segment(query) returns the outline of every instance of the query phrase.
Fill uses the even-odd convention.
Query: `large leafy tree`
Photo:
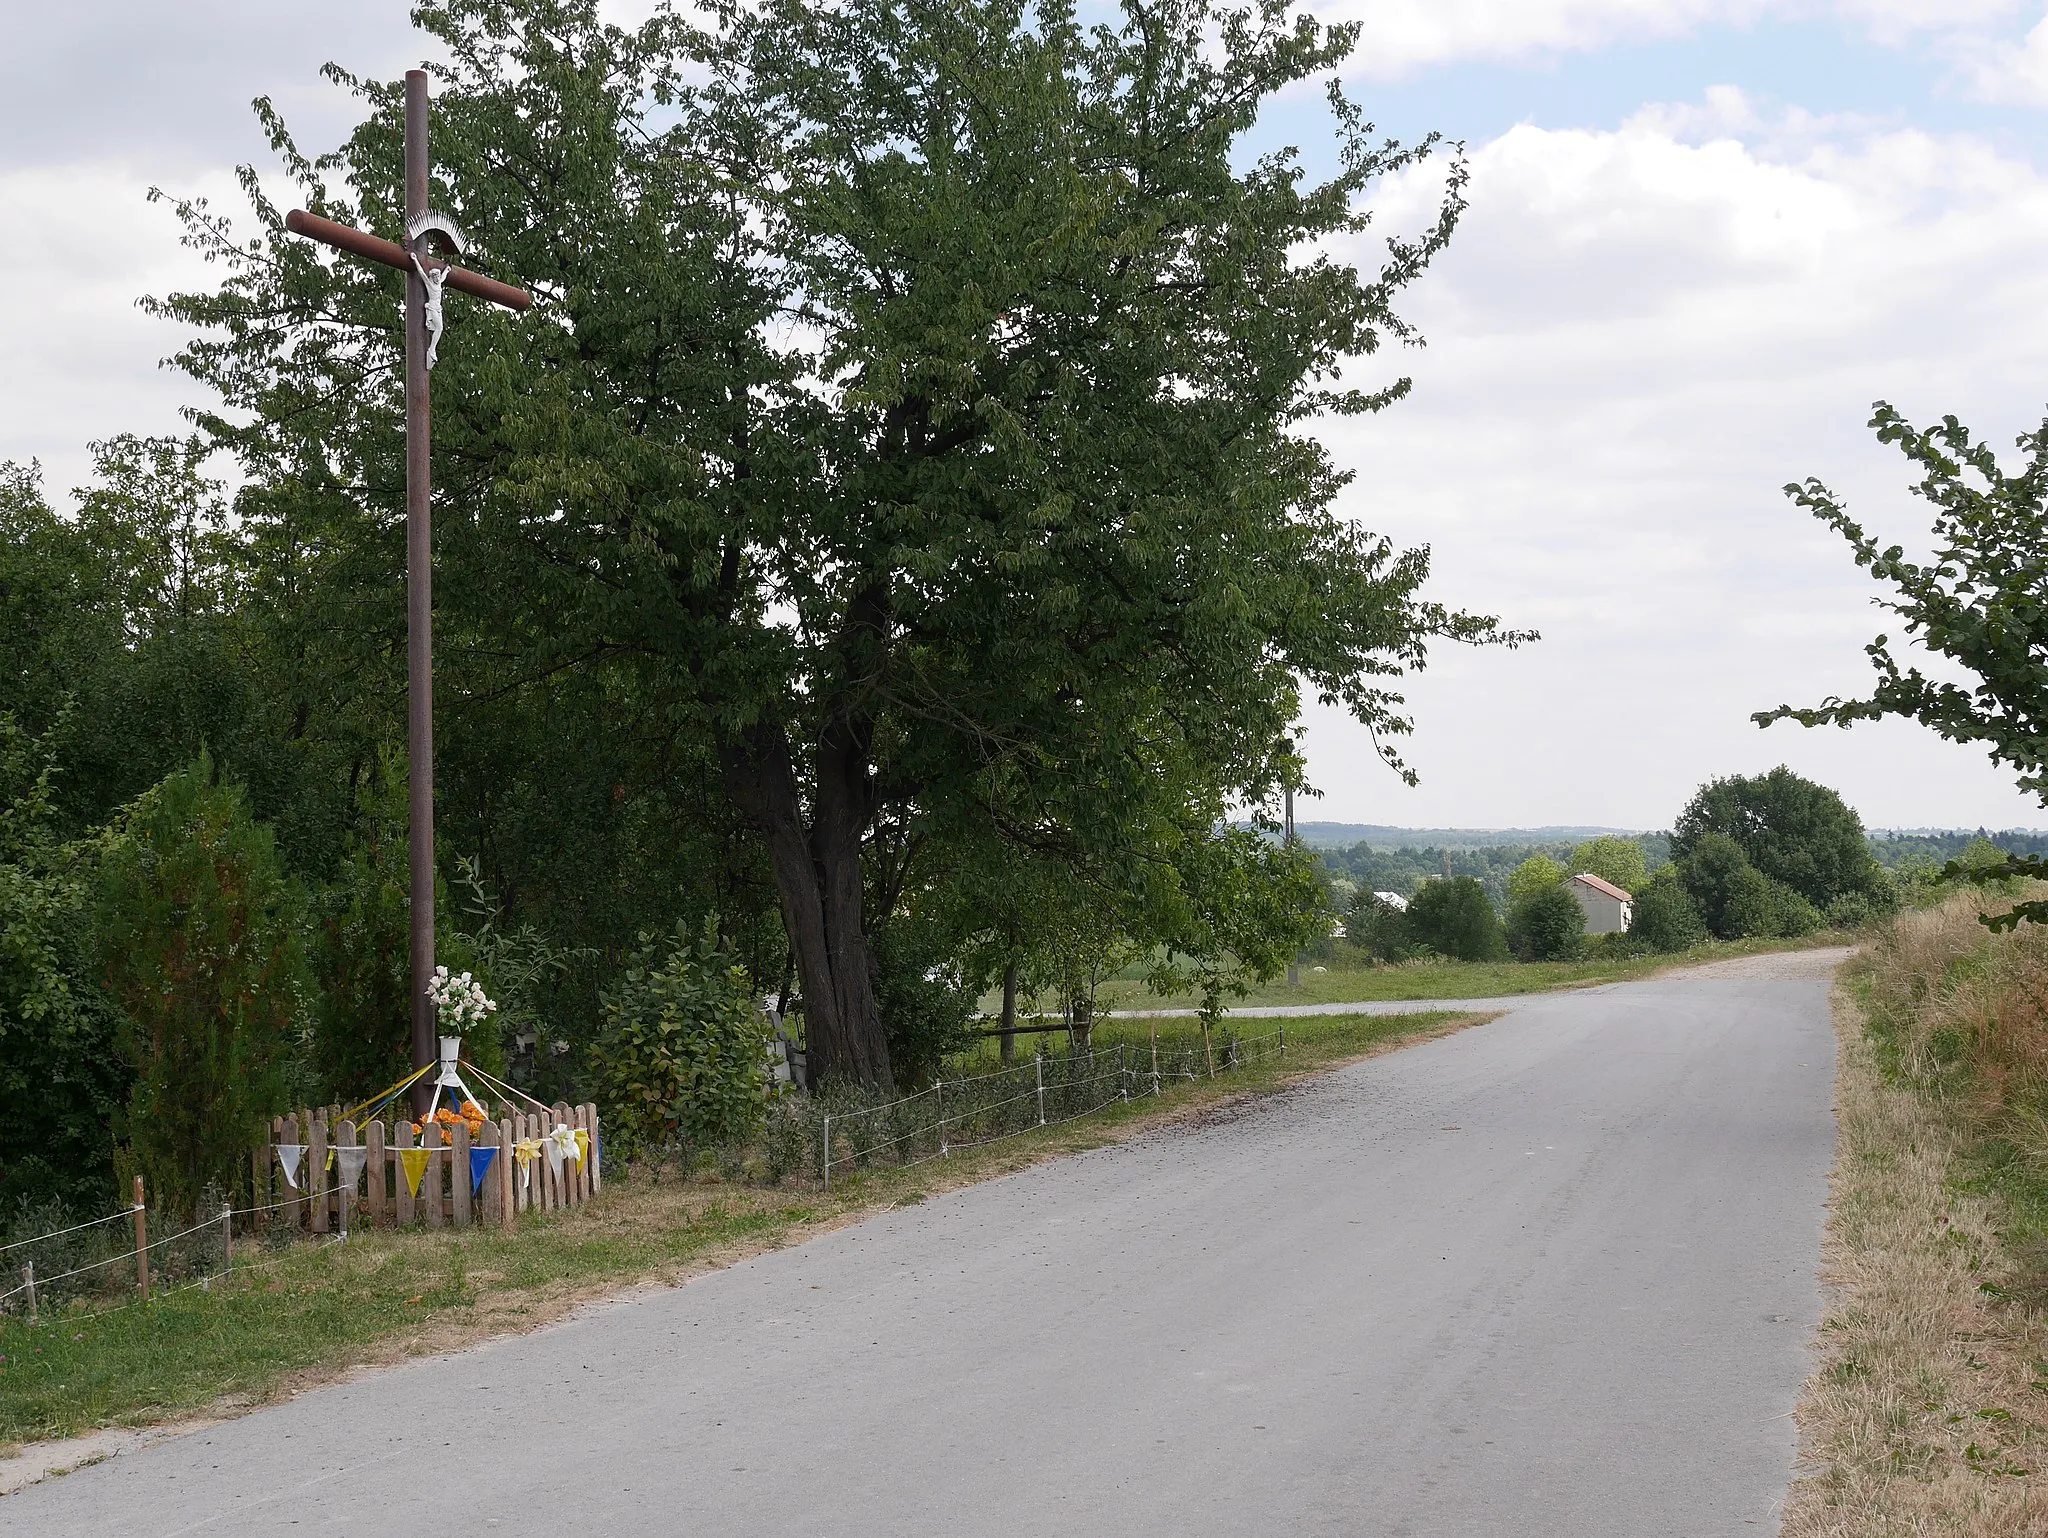
[[[1085,27],[1067,5],[775,1],[613,29],[583,0],[457,0],[416,13],[455,63],[436,106],[437,197],[480,239],[484,261],[541,296],[525,321],[456,307],[436,378],[443,610],[472,650],[454,662],[475,690],[514,689],[573,671],[614,694],[621,729],[661,745],[670,786],[711,775],[766,853],[821,1073],[877,1082],[892,1076],[870,934],[966,851],[1008,847],[1071,866],[1171,943],[1262,948],[1214,916],[1248,864],[1218,827],[1233,804],[1270,795],[1291,768],[1280,742],[1306,687],[1390,739],[1408,728],[1390,684],[1436,638],[1505,639],[1492,624],[1421,600],[1427,552],[1397,550],[1331,511],[1345,478],[1306,430],[1315,416],[1380,410],[1407,386],[1347,387],[1343,367],[1411,334],[1391,303],[1451,236],[1464,175],[1454,163],[1439,219],[1361,272],[1346,259],[1367,231],[1366,192],[1433,149],[1382,143],[1333,85],[1338,172],[1313,181],[1290,150],[1246,162],[1242,142],[1273,95],[1333,71],[1357,38],[1268,2],[1251,11],[1133,3],[1113,23]],[[229,268],[222,288],[164,306],[205,330],[182,360],[236,408],[208,424],[242,454],[277,525],[388,526],[398,480],[395,282],[292,240],[249,176],[261,230],[247,243],[198,205],[184,207],[193,238]],[[272,115],[273,140],[317,212],[386,231],[397,227],[398,90],[338,75],[363,95],[371,115],[338,155],[307,160]]]
[[[1885,876],[1868,850],[1861,820],[1836,792],[1781,766],[1761,776],[1728,776],[1704,784],[1677,816],[1671,839],[1672,858],[1680,863],[1696,856],[1711,836],[1725,836],[1756,871],[1794,891],[1821,912],[1845,897],[1884,905],[1891,897]]]

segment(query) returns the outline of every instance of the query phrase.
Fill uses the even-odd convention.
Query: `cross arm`
[[[286,226],[290,231],[365,259],[408,273],[412,271],[412,258],[404,246],[301,210],[293,210],[287,215]],[[516,311],[525,311],[533,303],[531,293],[449,263],[446,268],[446,286]]]

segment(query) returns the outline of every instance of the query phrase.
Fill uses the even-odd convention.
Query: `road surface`
[[[1839,953],[1735,977],[1694,976],[1516,1000],[1501,1020],[1357,1065],[1234,1111],[944,1196],[666,1290],[632,1296],[537,1333],[377,1374],[101,1463],[0,1499],[0,1532],[45,1538],[439,1531],[572,1538],[596,1534],[1005,1538],[1297,1535],[1582,1538],[1772,1533],[1792,1467],[1792,1412],[1821,1305],[1816,1276],[1833,1133],[1826,967]]]

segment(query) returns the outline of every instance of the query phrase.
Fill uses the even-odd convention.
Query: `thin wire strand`
[[[119,1212],[25,1239],[14,1241],[0,1246],[0,1254],[11,1250],[45,1242],[52,1239],[110,1222],[132,1217],[135,1208],[131,1206]]]

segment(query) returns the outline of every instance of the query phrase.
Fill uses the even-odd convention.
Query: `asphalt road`
[[[389,1371],[101,1463],[0,1499],[0,1532],[44,1538],[348,1532],[777,1535],[1046,1535],[1512,1535],[1516,1538],[1744,1534],[1773,1531],[1792,1465],[1792,1411],[1820,1307],[1816,1273],[1833,1136],[1826,983],[1814,980],[1671,980],[1520,1000],[1497,1022],[1358,1065],[1247,1108],[928,1201],[665,1291],[639,1294],[545,1331]]]

